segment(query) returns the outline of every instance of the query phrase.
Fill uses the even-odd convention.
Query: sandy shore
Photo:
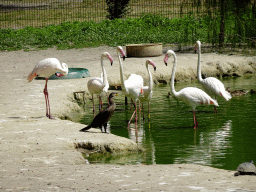
[[[79,106],[72,101],[74,91],[87,91],[86,85],[89,78],[65,80],[56,80],[50,81],[48,87],[52,114],[57,118],[52,121],[45,117],[45,103],[43,93],[44,81],[35,80],[28,84],[26,77],[40,60],[49,57],[56,57],[62,62],[67,63],[69,67],[85,67],[90,71],[91,77],[100,75],[100,54],[107,50],[115,59],[112,68],[106,60],[105,65],[110,84],[120,84],[119,67],[115,48],[104,47],[75,50],[56,50],[52,49],[28,52],[19,51],[9,52],[1,52],[0,75],[1,81],[0,106],[0,142],[1,146],[0,155],[0,191],[131,191],[135,190],[140,191],[256,191],[256,177],[250,176],[233,177],[234,171],[221,170],[209,167],[190,164],[160,165],[128,165],[124,166],[114,165],[97,165],[87,164],[76,146],[82,146],[90,143],[95,149],[106,150],[105,146],[116,152],[141,150],[133,141],[110,134],[103,134],[97,129],[92,129],[87,133],[78,132],[84,125],[65,120],[61,120],[57,117],[65,116],[75,110],[81,110]],[[212,53],[202,55],[202,71],[206,76],[227,75],[243,75],[249,73],[255,73],[256,67],[256,57],[249,57],[234,55],[220,55]],[[178,65],[176,81],[196,79],[197,54],[178,54]],[[146,58],[127,58],[123,65],[126,77],[132,73],[141,74],[147,81],[147,73],[145,67]],[[163,56],[150,58],[157,64],[157,71],[153,73],[154,82],[169,82],[172,67],[166,67],[163,62]]]

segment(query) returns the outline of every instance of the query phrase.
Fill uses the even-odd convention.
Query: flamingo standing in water
[[[102,106],[101,95],[102,91],[107,93],[108,92],[109,84],[107,79],[107,75],[103,64],[103,59],[105,58],[109,59],[112,67],[113,59],[109,53],[108,52],[104,52],[101,56],[101,62],[102,72],[101,77],[94,77],[89,80],[87,84],[87,87],[92,96],[93,108],[93,113],[95,117],[95,111],[94,100],[93,96],[94,94],[98,94],[99,96],[99,109],[100,111]]]
[[[50,113],[50,109],[49,96],[47,88],[47,84],[50,76],[54,74],[58,77],[60,77],[64,76],[68,74],[68,66],[64,63],[61,64],[58,59],[54,58],[47,58],[45,59],[38,62],[38,63],[30,74],[28,75],[27,79],[30,83],[36,76],[43,77],[45,77],[46,82],[45,85],[44,92],[46,104],[46,116],[50,118],[48,119],[53,119],[53,118]]]
[[[156,70],[156,66],[152,60],[148,59],[147,61],[146,59],[146,67],[148,72],[149,78],[149,86],[143,86],[142,88],[143,92],[143,96],[139,97],[139,98],[142,103],[142,109],[143,107],[143,101],[147,101],[148,103],[148,119],[150,122],[150,103],[153,93],[153,81],[151,73],[149,69],[148,70],[148,66],[149,64],[153,66],[155,72]],[[144,110],[143,112],[143,119],[144,117]]]
[[[222,97],[227,101],[232,98],[231,94],[225,90],[225,88],[222,82],[216,78],[212,77],[208,77],[204,79],[202,78],[201,73],[201,42],[197,40],[196,45],[198,48],[198,58],[197,73],[199,82],[201,83],[205,92],[209,94],[211,97],[216,99],[217,95],[218,96]],[[214,107],[214,111],[217,112],[215,105]]]
[[[122,92],[128,97],[134,99],[135,105],[135,109],[128,123],[128,128],[129,126],[131,121],[135,113],[135,121],[137,125],[137,104],[136,106],[137,101],[139,98],[143,93],[143,88],[142,90],[143,84],[143,79],[140,75],[132,74],[130,75],[128,79],[124,81],[123,68],[122,62],[121,61],[121,57],[122,56],[123,59],[125,59],[125,54],[121,46],[117,46],[117,54],[119,61],[120,69],[120,73]],[[122,55],[120,56],[120,53]]]
[[[218,106],[218,104],[216,100],[211,98],[208,94],[203,91],[202,90],[195,87],[188,87],[184,88],[178,92],[175,91],[174,85],[175,73],[177,62],[176,54],[172,50],[168,50],[166,56],[165,54],[164,62],[166,65],[167,67],[167,62],[169,57],[172,56],[174,57],[174,62],[171,79],[171,90],[174,97],[183,101],[187,104],[191,106],[193,110],[194,120],[194,129],[197,128],[198,128],[198,124],[195,113],[195,110],[198,105],[206,104],[207,105],[213,104],[214,106]]]

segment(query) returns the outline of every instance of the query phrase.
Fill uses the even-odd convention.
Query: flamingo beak
[[[125,58],[125,54],[123,50],[121,49],[120,48],[120,52],[122,56],[124,62]]]
[[[156,71],[156,67],[154,67],[154,71]]]
[[[108,56],[109,61],[110,59],[111,67],[113,63],[113,59],[109,54]]]
[[[56,73],[54,74],[58,77],[63,77],[64,75],[60,73]]]
[[[166,54],[164,60],[165,65],[167,66],[167,62],[169,57],[168,58],[168,54]]]

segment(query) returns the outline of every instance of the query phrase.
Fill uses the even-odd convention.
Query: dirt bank
[[[91,129],[89,133],[80,133],[79,131],[84,125],[61,119],[50,120],[45,117],[45,103],[43,93],[44,81],[38,80],[28,83],[26,77],[39,60],[49,57],[56,57],[62,62],[67,63],[69,67],[86,67],[90,72],[91,76],[100,76],[100,54],[107,50],[114,58],[114,63],[112,67],[106,62],[105,66],[108,74],[110,84],[120,84],[119,67],[117,60],[115,48],[102,47],[77,50],[56,50],[52,49],[33,52],[16,51],[12,52],[1,52],[0,75],[1,79],[0,108],[0,141],[1,145],[0,156],[0,189],[8,191],[37,191],[41,190],[52,191],[112,191],[123,190],[154,191],[158,190],[169,191],[205,191],[209,190],[222,191],[253,191],[256,187],[256,177],[245,176],[233,177],[234,171],[221,170],[197,165],[157,165],[147,166],[143,165],[133,166],[98,165],[87,165],[76,147],[85,145],[89,143],[95,146],[95,150],[100,149],[110,149],[103,146],[112,146],[111,150],[122,151],[127,150],[136,151],[141,149],[132,141],[109,134],[102,134],[98,129]],[[202,55],[202,71],[207,76],[243,75],[249,73],[255,73],[256,65],[256,57],[249,57],[233,55],[220,55],[211,53]],[[72,101],[74,91],[87,90],[86,85],[89,78],[83,79],[61,80],[49,81],[49,90],[51,109],[52,114],[57,117],[65,115],[68,111],[81,110],[79,106]],[[196,78],[197,54],[178,54],[178,66],[176,80],[180,81],[194,79]],[[123,65],[126,77],[132,73],[141,74],[146,80],[145,58],[127,58]],[[163,62],[163,56],[151,58],[157,64],[157,71],[152,74],[155,82],[170,81],[171,66],[166,67]]]

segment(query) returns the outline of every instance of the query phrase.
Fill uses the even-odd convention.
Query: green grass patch
[[[120,19],[110,20],[104,20],[100,22],[89,21],[78,22],[80,21],[70,22],[65,22],[58,25],[51,25],[41,28],[28,27],[21,29],[13,30],[15,29],[0,29],[0,38],[2,39],[0,43],[0,50],[20,50],[22,49],[27,50],[42,49],[55,47],[58,49],[64,49],[79,48],[106,45],[110,46],[123,45],[133,43],[161,43],[165,44],[178,43],[192,43],[199,39],[202,41],[207,41],[208,36],[207,29],[208,31],[208,26],[203,19],[196,19],[192,17],[177,18],[171,19],[164,17],[149,14],[139,18],[134,19],[130,18],[124,20]]]

